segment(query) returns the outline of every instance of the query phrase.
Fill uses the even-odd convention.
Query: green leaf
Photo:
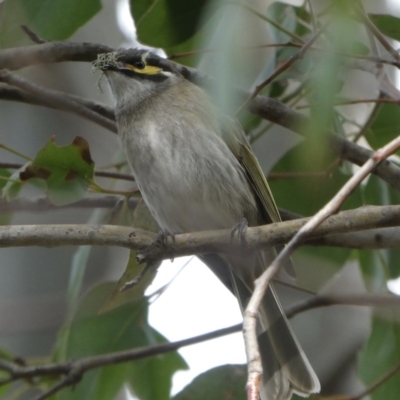
[[[383,376],[395,366],[399,364],[400,356],[400,334],[399,313],[395,311],[386,311],[384,318],[377,316],[374,317],[372,323],[372,332],[366,345],[360,354],[358,365],[359,375],[367,387]],[[370,395],[372,400],[395,400],[399,399],[400,387],[399,371],[397,374],[377,387]]]
[[[216,367],[205,372],[196,377],[192,382],[173,398],[173,400],[201,400],[205,399],[210,400],[233,399],[240,399],[245,398],[245,390],[247,374],[247,369],[246,365],[225,365]]]
[[[1,193],[1,197],[7,199],[8,201],[16,197],[21,189],[22,187],[22,183],[20,180],[19,176],[20,172],[24,170],[28,164],[26,164],[20,168],[7,177],[7,174],[1,175],[8,178],[10,180],[6,181],[2,179],[2,183],[6,182],[5,183],[2,187]]]
[[[99,315],[98,312],[105,298],[110,292],[113,287],[113,283],[104,283],[93,288],[83,300],[71,326],[68,341],[66,355],[67,359],[73,359],[157,344],[167,340],[149,325],[147,319],[148,303],[146,298],[142,298]],[[175,352],[146,359],[133,361],[101,368],[86,373],[81,381],[73,390],[69,389],[60,392],[59,399],[65,400],[85,400],[89,398],[99,400],[112,400],[125,383],[130,383],[134,392],[141,394],[141,400],[168,398],[171,386],[172,375],[178,370],[187,368],[186,362]],[[156,392],[160,397],[152,396]]]
[[[91,158],[88,144],[84,138],[76,137],[70,145],[64,146],[57,146],[52,138],[43,149],[38,152],[33,162],[22,171],[19,176],[22,181],[26,181],[33,178],[38,178],[43,179],[46,183],[50,200],[57,205],[64,205],[76,201],[85,195],[94,174],[94,164]]]
[[[11,47],[17,45],[28,45],[33,43],[21,29],[21,25],[25,25],[45,40],[64,40],[68,38],[79,28],[91,19],[101,8],[101,0],[96,0],[5,0],[0,14],[0,47]]]
[[[185,0],[130,0],[131,11],[136,25],[138,38],[143,43],[150,46],[166,49],[184,42],[193,37],[200,27],[201,16],[209,0],[193,0],[189,1]]]
[[[400,120],[400,115],[399,108],[398,104],[384,103],[386,104],[382,104],[376,118],[368,131],[365,136],[371,146],[375,149],[377,149],[383,146],[398,136],[399,132]]]
[[[369,16],[371,20],[382,33],[396,40],[400,40],[400,19],[391,15],[386,15],[382,14],[378,15],[370,14]]]

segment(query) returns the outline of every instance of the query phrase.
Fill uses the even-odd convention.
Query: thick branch
[[[154,233],[127,227],[108,225],[99,226],[79,225],[14,225],[14,226],[0,226],[0,247],[35,246],[52,247],[70,245],[101,245],[116,246],[139,250],[144,252],[144,258],[157,259],[167,259],[186,255],[240,251],[240,246],[231,242],[229,230],[208,231],[176,235],[174,242],[169,243],[166,248],[154,244],[157,238]],[[316,239],[330,235],[376,228],[400,226],[400,206],[370,206],[342,212],[329,218],[311,233],[308,239]],[[309,219],[302,219],[249,228],[246,234],[246,247],[255,249],[264,246],[274,246],[288,242]],[[377,236],[375,241],[378,243],[382,240]],[[106,198],[104,201],[111,201]]]
[[[85,118],[117,134],[117,128],[115,122],[104,117],[96,111],[94,111],[74,99],[70,96],[68,97],[64,95],[64,93],[49,89],[44,88],[32,83],[25,79],[6,70],[0,70],[0,81],[2,81],[19,88],[29,93],[34,96],[39,97],[45,103],[51,104],[53,109],[55,108],[73,113]]]
[[[89,62],[95,60],[98,54],[115,51],[111,48],[103,45],[90,43],[59,42],[55,41],[33,46],[12,48],[0,51],[0,69],[17,70],[29,66],[43,64],[48,64],[69,61],[84,61]]]
[[[25,91],[12,86],[0,83],[0,99],[11,101],[14,101],[43,106],[48,108],[57,109],[61,109],[58,105],[48,101],[42,97]],[[67,99],[77,102],[83,106],[107,118],[112,121],[115,121],[114,109],[106,105],[78,96],[62,92],[58,92],[59,94]],[[64,111],[72,112],[72,111],[64,108]]]

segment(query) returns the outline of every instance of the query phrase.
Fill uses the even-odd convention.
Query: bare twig
[[[36,400],[43,399],[65,387],[76,383],[83,375],[86,372],[93,369],[139,359],[167,353],[183,347],[206,341],[231,334],[240,331],[242,324],[236,325],[186,339],[174,342],[163,343],[158,345],[148,346],[132,349],[101,355],[88,357],[73,361],[43,365],[23,366],[0,359],[0,368],[8,373],[12,380],[24,379],[28,378],[52,375],[64,375],[64,378],[46,392],[42,393]]]
[[[254,90],[250,95],[239,108],[236,112],[237,115],[246,108],[256,96],[260,93],[262,89],[270,83],[277,77],[292,66],[295,62],[303,57],[307,51],[314,43],[325,30],[330,23],[327,23],[315,33],[300,49],[298,52],[291,57],[271,74],[269,77],[256,86]]]
[[[47,42],[35,33],[27,26],[25,25],[21,25],[21,28],[33,42],[37,44],[42,44]]]
[[[358,6],[358,15],[362,21],[368,29],[376,38],[381,44],[391,55],[397,62],[400,62],[400,56],[399,54],[393,47],[385,37],[379,30],[371,21],[368,16],[364,11],[363,9]]]
[[[257,340],[256,328],[258,311],[259,306],[272,279],[279,269],[300,245],[321,223],[338,210],[348,196],[368,175],[377,165],[388,157],[400,147],[400,136],[376,152],[349,180],[327,205],[325,206],[306,223],[294,236],[287,245],[262,275],[256,280],[254,291],[246,308],[244,315],[243,327],[248,365],[248,380],[247,384],[248,392],[248,400],[256,400],[259,396],[259,383],[263,372]]]
[[[365,397],[367,396],[380,386],[385,382],[388,380],[400,370],[400,363],[399,363],[394,366],[382,376],[375,381],[375,382],[364,391],[355,396],[347,398],[349,399],[347,400],[360,400]]]
[[[64,94],[54,90],[44,88],[30,82],[23,78],[5,70],[0,70],[0,80],[14,86],[40,97],[43,102],[47,102],[60,109],[69,111],[79,115],[96,123],[112,132],[117,133],[116,124],[98,113],[89,109],[68,97],[64,96]]]
[[[331,306],[335,305],[358,306],[400,306],[400,298],[396,296],[383,296],[367,294],[351,295],[328,295],[320,294],[295,305],[289,308],[285,309],[286,316],[290,319],[302,312],[317,308]]]

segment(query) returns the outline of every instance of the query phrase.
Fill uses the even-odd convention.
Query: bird
[[[149,50],[135,48],[100,54],[94,64],[94,69],[102,71],[106,76],[116,103],[115,112],[118,132],[135,180],[145,202],[162,231],[168,235],[200,231],[233,228],[242,232],[247,226],[257,226],[280,221],[280,215],[264,174],[239,122],[219,109],[208,92],[201,87],[189,81],[175,64]],[[320,391],[319,380],[298,341],[284,313],[273,286],[270,285],[260,306],[257,327],[258,340],[263,368],[263,373],[260,394],[262,400],[289,400],[294,392],[304,397]],[[254,251],[247,250],[226,254],[204,254],[199,256],[236,297],[243,312],[253,290],[254,282],[276,256],[276,249],[271,247],[261,250]]]

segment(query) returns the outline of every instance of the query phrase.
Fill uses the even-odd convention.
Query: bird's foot
[[[161,229],[159,232],[157,240],[157,242],[161,244],[165,247],[167,247],[168,243],[168,238],[169,236],[172,240],[174,244],[175,242],[175,234],[172,232],[166,229]]]
[[[245,245],[246,243],[245,235],[248,228],[248,222],[246,218],[241,218],[239,222],[234,225],[231,230],[231,240],[232,242],[237,231],[238,234],[239,244],[241,245]]]

